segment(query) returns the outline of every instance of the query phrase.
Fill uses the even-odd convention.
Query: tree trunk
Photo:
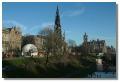
[[[48,63],[48,52],[47,54],[46,61],[46,66]]]

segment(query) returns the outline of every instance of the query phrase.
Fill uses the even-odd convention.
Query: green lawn
[[[40,78],[44,77],[42,78],[49,77],[47,78],[55,77],[53,78],[57,77],[60,78],[69,77],[67,78],[72,77],[83,78],[87,76],[89,72],[90,73],[91,73],[95,71],[96,71],[96,65],[95,58],[91,56],[60,56],[56,58],[57,57],[52,56],[50,58],[49,56],[49,61],[47,65],[46,63],[46,59],[45,57],[41,58],[34,58],[30,57],[26,58],[23,57],[10,59],[4,59],[2,62],[2,67],[8,67],[8,69],[3,71],[2,77],[5,78],[31,78],[31,77],[36,78]]]

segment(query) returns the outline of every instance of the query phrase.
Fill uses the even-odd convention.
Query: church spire
[[[56,15],[57,14],[59,14],[59,9],[57,5]]]
[[[56,13],[55,20],[54,32],[58,35],[56,36],[60,36],[58,37],[62,38],[61,26],[60,21],[59,9],[57,5]]]
[[[57,27],[61,27],[60,22],[59,9],[57,5],[56,15],[55,22],[55,26]]]

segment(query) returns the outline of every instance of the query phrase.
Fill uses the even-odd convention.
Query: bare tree
[[[45,41],[44,39],[43,49],[45,50],[46,54],[46,65],[48,62],[48,58],[50,54],[54,54],[52,53],[53,51],[53,46],[54,48],[53,43],[54,43],[53,38],[54,38],[53,34],[54,34],[52,29],[49,27],[44,28],[41,32],[40,30],[39,34],[42,36],[44,36]]]
[[[67,44],[66,43],[64,39],[62,38],[64,37],[60,37],[57,35],[58,34],[54,32],[53,29],[52,30],[49,26],[45,28],[41,31],[38,33],[42,36],[44,36],[44,40],[45,38],[43,46],[43,50],[45,50],[46,54],[46,59],[47,57],[46,61],[46,65],[48,63],[48,59],[49,55],[55,55],[53,56],[58,57],[58,55],[62,55],[65,54],[66,49],[65,48]]]

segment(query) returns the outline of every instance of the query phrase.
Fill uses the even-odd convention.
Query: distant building
[[[13,28],[3,28],[2,33],[2,50],[3,48],[2,52],[5,53],[9,53],[7,52],[15,53],[15,51],[21,51],[21,39],[22,35],[19,28],[15,27],[11,27]],[[14,51],[12,52],[10,51]]]
[[[97,39],[98,40],[94,40],[90,41],[92,40],[88,41],[88,35],[85,33],[83,37],[83,42],[82,46],[84,47],[85,51],[85,52],[92,53],[107,53],[106,43],[105,40],[101,40]]]
[[[23,36],[22,39],[22,47],[27,44],[33,44],[39,49],[37,50],[41,50],[44,43],[44,39],[45,40],[43,36],[37,35],[26,35],[28,36]]]
[[[37,50],[43,50],[43,46],[45,42],[45,37],[43,36],[38,35],[34,37],[35,42],[35,46],[39,49]]]
[[[114,59],[115,57],[116,59],[116,51],[114,47],[112,46],[107,46],[107,52],[106,57],[110,60]]]
[[[116,54],[116,51],[114,47],[112,46],[107,46],[107,54]]]

